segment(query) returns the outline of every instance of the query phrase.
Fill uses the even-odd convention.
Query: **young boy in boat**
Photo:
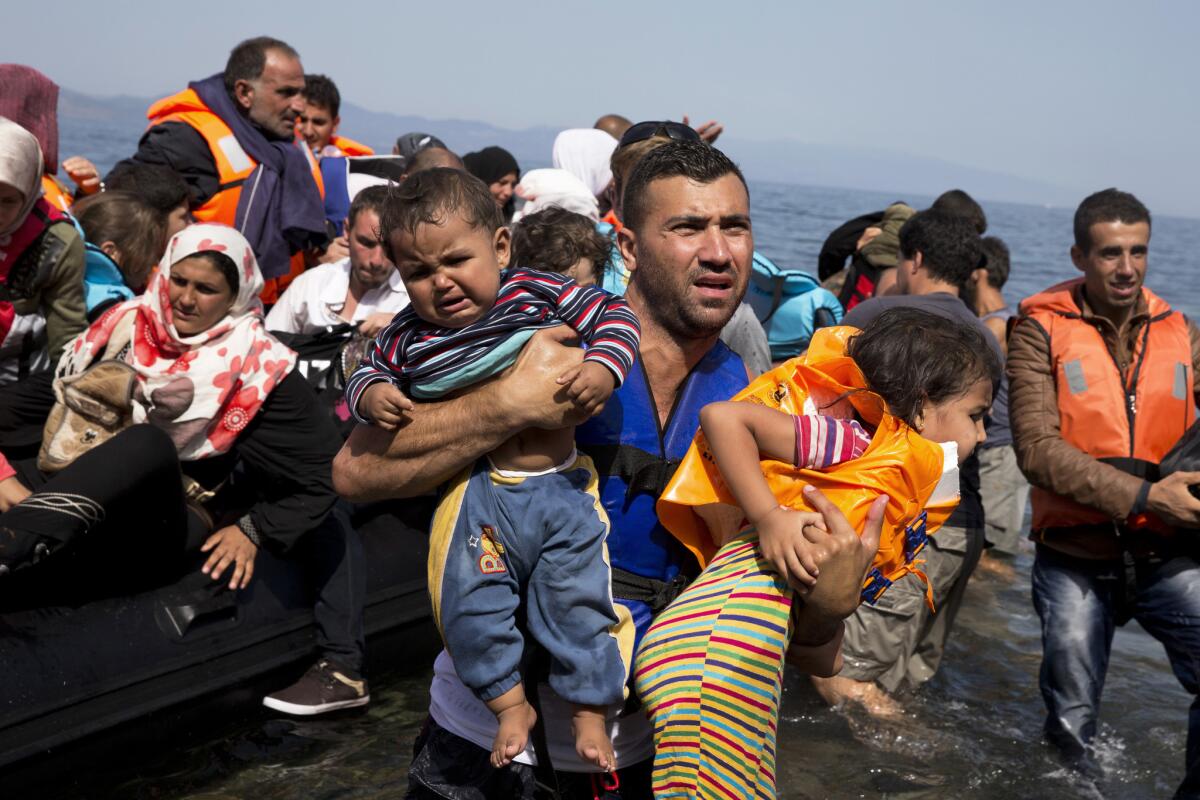
[[[605,540],[609,522],[597,495],[597,475],[590,459],[575,452],[573,428],[521,432],[452,481],[434,517],[428,577],[435,617],[462,681],[484,701],[500,722],[491,760],[499,768],[525,749],[536,715],[523,690],[524,629],[550,654],[549,686],[574,705],[573,724],[578,755],[604,769],[616,768],[605,724],[605,708],[622,702],[632,651],[632,622],[612,601]],[[465,173],[441,167],[412,176],[399,187],[382,214],[380,233],[409,292],[411,306],[396,317],[347,384],[347,402],[359,421],[391,429],[402,424],[413,398],[431,400],[466,388],[507,368],[536,329],[567,324],[586,341],[583,362],[558,379],[585,419],[599,411],[630,368],[639,344],[639,323],[624,300],[554,273],[508,268],[511,238],[486,185]]]

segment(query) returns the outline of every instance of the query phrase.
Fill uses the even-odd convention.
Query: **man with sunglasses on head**
[[[397,433],[360,425],[334,462],[334,482],[340,494],[357,501],[409,496],[435,489],[519,431],[532,427],[559,428],[578,423],[576,446],[593,459],[599,476],[598,491],[611,525],[607,542],[613,573],[613,594],[635,628],[635,644],[652,620],[700,571],[693,555],[659,525],[654,504],[697,431],[699,410],[707,403],[732,396],[748,383],[743,361],[717,339],[746,291],[753,245],[748,192],[739,169],[715,148],[690,138],[666,143],[644,157],[629,176],[624,194],[625,223],[618,240],[632,278],[625,298],[640,319],[642,335],[636,366],[599,415],[585,421],[557,384],[557,377],[581,361],[581,350],[563,346],[577,337],[564,327],[536,332],[508,373],[460,398],[419,404]],[[533,745],[502,769],[489,766],[489,750],[497,729],[493,714],[460,682],[449,655],[443,652],[435,662],[429,718],[416,743],[408,783],[408,798],[649,798],[653,740],[649,722],[633,702],[609,710],[608,720],[617,760],[616,773],[600,773],[576,755],[569,725],[570,708],[543,683],[537,693],[542,730],[534,729]],[[835,672],[843,618],[853,610],[870,555],[840,513],[830,512],[830,559],[822,564],[822,578],[797,619],[792,657],[807,671]],[[537,668],[530,667],[526,687],[538,687]]]
[[[609,191],[611,210],[596,227],[613,240],[610,264],[603,277],[602,287],[613,294],[624,294],[629,283],[630,275],[616,241],[623,213],[621,197],[628,178],[642,158],[659,147],[671,141],[706,141],[701,133],[684,123],[669,121],[647,121],[628,126],[609,160],[613,178]],[[751,378],[771,369],[770,347],[766,333],[750,306],[744,302],[739,304],[733,316],[721,333],[721,340],[745,361]]]

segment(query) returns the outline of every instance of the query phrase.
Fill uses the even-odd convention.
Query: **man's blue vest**
[[[658,523],[654,505],[689,447],[698,428],[700,410],[708,403],[727,400],[747,386],[746,369],[741,359],[719,340],[685,378],[664,427],[660,426],[659,416],[642,362],[639,357],[622,386],[612,396],[601,413],[577,428],[576,441],[581,450],[592,457],[599,474],[600,496],[612,524],[607,542],[613,573],[613,595],[631,610],[639,640],[655,614],[699,572],[693,555]]]

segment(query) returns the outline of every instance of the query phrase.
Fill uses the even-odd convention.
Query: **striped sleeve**
[[[386,382],[399,386],[401,369],[404,363],[407,348],[419,319],[411,309],[405,309],[381,332],[367,352],[363,361],[347,381],[345,393],[347,405],[356,421],[362,424],[372,424],[371,420],[359,411],[358,403],[366,389],[377,383]]]
[[[793,415],[796,435],[794,465],[801,468],[822,469],[861,456],[870,445],[871,437],[857,421],[818,415]]]
[[[530,270],[518,270],[514,277],[528,290],[544,297],[554,303],[556,316],[576,330],[588,345],[586,360],[600,363],[611,371],[619,387],[629,372],[638,353],[640,338],[640,324],[624,298],[609,293],[595,286],[580,286],[562,275]]]

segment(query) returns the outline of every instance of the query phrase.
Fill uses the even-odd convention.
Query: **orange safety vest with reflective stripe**
[[[375,151],[366,145],[339,135],[335,135],[331,137],[330,144],[338,148],[345,156],[367,156],[374,155]]]
[[[846,418],[856,415],[875,428],[869,448],[859,457],[824,469],[808,469],[777,461],[761,461],[762,472],[780,505],[796,510],[813,511],[802,491],[806,483],[815,486],[840,508],[855,530],[862,531],[871,503],[882,493],[890,496],[878,550],[864,584],[864,596],[872,600],[908,572],[923,578],[916,559],[928,536],[938,530],[958,504],[957,461],[947,465],[945,447],[924,438],[888,411],[884,400],[869,390],[859,367],[845,352],[849,340],[859,329],[839,325],[815,332],[807,352],[760,376],[732,400],[756,403],[793,415],[820,413]],[[744,518],[719,471],[703,433],[699,432],[655,507],[661,524],[706,566],[717,551],[716,540],[726,540],[744,525]],[[927,590],[927,601],[932,606],[932,589]]]
[[[72,195],[60,181],[52,175],[43,174],[42,179],[43,196],[46,201],[56,208],[64,212],[69,212],[73,202]]]
[[[194,217],[201,222],[217,222],[231,226],[235,225],[236,212],[243,184],[258,164],[247,154],[228,125],[209,109],[192,89],[186,89],[176,94],[158,101],[149,108],[147,115],[151,127],[168,122],[181,122],[190,126],[202,135],[208,145],[218,172],[219,186],[217,192],[192,211]],[[305,253],[299,252],[292,255],[289,274],[266,280],[261,297],[266,304],[272,304],[292,280],[306,269]],[[309,163],[313,177],[323,198],[324,194],[323,180],[317,160],[306,146],[300,146]]]
[[[1083,318],[1074,294],[1083,279],[1075,279],[1055,286],[1020,303],[1020,318],[1036,321],[1048,339],[1056,386],[1061,438],[1082,452],[1131,474],[1154,477],[1158,464],[1189,428],[1195,417],[1194,380],[1190,338],[1186,318],[1149,290],[1141,289],[1150,317],[1138,333],[1127,374],[1123,375],[1098,329]],[[1032,487],[1033,529],[1110,523],[1109,516],[1044,489]],[[1149,514],[1129,520],[1130,528],[1166,527]]]

